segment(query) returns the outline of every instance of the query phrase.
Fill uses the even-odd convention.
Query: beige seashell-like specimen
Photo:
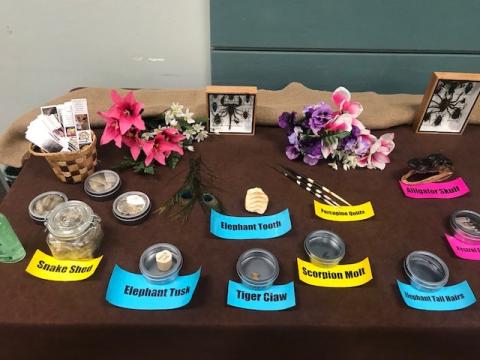
[[[261,188],[256,187],[256,188],[247,189],[247,193],[245,199],[245,209],[250,212],[254,212],[260,214],[264,214],[268,206],[269,199],[268,197]]]

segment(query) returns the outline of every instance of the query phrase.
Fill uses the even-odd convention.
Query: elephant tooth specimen
[[[268,197],[261,188],[254,188],[248,189],[246,194],[245,201],[245,209],[250,212],[254,212],[260,214],[264,214],[268,206],[269,199]]]

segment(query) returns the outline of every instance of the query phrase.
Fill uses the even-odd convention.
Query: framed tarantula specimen
[[[424,96],[421,108],[414,125],[417,133],[429,133],[460,134],[464,131],[470,114],[480,93],[480,74],[456,73],[448,73],[434,72],[430,84]]]
[[[210,86],[206,88],[209,119],[208,124],[208,131],[212,133],[227,134],[249,134],[253,135],[255,130],[255,108],[257,87],[241,87],[219,86]]]

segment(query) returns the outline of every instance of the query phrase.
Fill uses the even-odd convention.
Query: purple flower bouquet
[[[295,112],[283,112],[278,120],[279,126],[287,130],[289,144],[286,149],[286,155],[290,160],[301,159],[307,164],[312,166],[317,164],[319,160],[323,159],[331,161],[329,165],[336,169],[340,166],[345,170],[358,167],[366,167],[370,169],[384,169],[386,164],[390,162],[389,155],[394,148],[394,133],[387,133],[378,138],[371,134],[369,130],[357,118],[364,109],[359,102],[351,101],[351,93],[346,89],[340,86],[332,93],[332,100],[339,110],[334,111],[327,103],[323,102],[305,107],[303,111],[303,117],[297,121]]]

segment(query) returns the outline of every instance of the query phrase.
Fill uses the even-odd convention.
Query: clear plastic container
[[[332,232],[324,230],[316,230],[307,235],[304,242],[304,248],[312,264],[322,267],[332,267],[338,265],[345,255],[345,244],[339,236]]]
[[[242,253],[238,259],[236,266],[237,273],[244,285],[250,288],[257,290],[267,289],[273,285],[279,274],[280,269],[279,264],[275,256],[270,252],[266,250],[258,248],[253,248]]]
[[[480,244],[480,214],[470,210],[460,210],[453,213],[450,218],[450,225],[452,230],[455,237],[467,243]]]
[[[122,183],[120,177],[116,172],[109,170],[102,170],[92,174],[85,180],[84,185],[84,191],[92,198],[96,200],[107,200],[112,198],[120,189]]]
[[[69,200],[64,193],[56,191],[48,191],[37,196],[31,201],[28,208],[30,217],[37,222],[44,223],[49,212],[53,210],[56,206]]]
[[[46,240],[53,256],[58,259],[75,260],[91,259],[95,257],[100,246],[103,236],[103,232],[101,224],[101,218],[94,213],[90,206],[80,201],[67,201],[53,209],[48,215],[45,224],[49,233]]]
[[[183,258],[179,249],[172,244],[164,243],[159,243],[151,246],[144,251],[140,258],[139,267],[142,274],[149,282],[157,285],[164,284],[174,281],[178,276],[183,264]],[[156,254],[164,250],[168,250],[172,255],[172,266],[166,271],[160,271],[156,262]]]
[[[404,265],[404,270],[407,277],[410,281],[411,285],[419,290],[429,292],[439,290],[447,284],[449,277],[449,269],[443,260],[431,252],[423,251],[414,251],[405,258]]]
[[[136,225],[144,221],[149,214],[152,206],[150,199],[146,194],[136,191],[129,191],[118,196],[114,201],[112,207],[113,213],[116,219],[118,219],[121,223],[129,225]]]

